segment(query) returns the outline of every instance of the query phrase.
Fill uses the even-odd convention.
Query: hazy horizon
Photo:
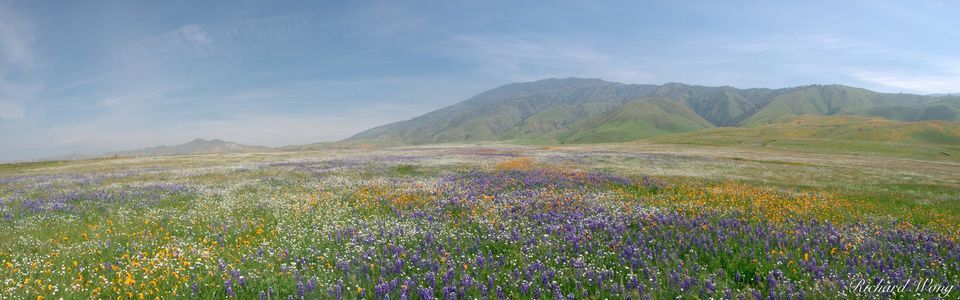
[[[219,139],[252,145],[277,146],[338,140],[369,128],[414,117],[507,83],[569,77],[597,78],[623,83],[660,84],[670,82],[714,86],[779,88],[815,84],[843,84],[882,92],[927,94],[960,92],[960,57],[955,53],[960,37],[960,21],[950,14],[960,10],[960,4],[931,2],[901,4],[894,2],[809,2],[801,4],[738,2],[559,2],[546,6],[537,3],[483,2],[398,4],[387,2],[324,3],[290,2],[279,4],[257,2],[159,3],[109,2],[55,3],[0,0],[0,161],[26,160],[178,144],[197,138]]]

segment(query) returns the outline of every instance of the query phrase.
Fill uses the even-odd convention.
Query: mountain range
[[[167,145],[127,151],[113,152],[103,155],[109,157],[134,157],[157,156],[178,155],[199,154],[222,153],[237,153],[258,152],[273,151],[271,147],[245,145],[233,142],[216,139],[209,140],[198,138],[183,144],[168,146]]]
[[[359,133],[345,140],[346,143],[365,143],[381,145],[409,145],[460,142],[495,141],[542,144],[624,142],[720,127],[739,128],[753,130],[772,126],[785,133],[800,125],[823,124],[822,130],[836,131],[838,127],[829,124],[864,124],[874,134],[840,135],[846,138],[865,137],[882,140],[887,131],[904,129],[904,121],[911,128],[904,139],[938,143],[959,143],[957,125],[960,120],[960,97],[880,93],[860,88],[838,85],[814,85],[777,89],[741,89],[730,87],[709,87],[676,83],[656,85],[614,83],[596,79],[567,78],[510,84],[479,94],[462,102],[409,120],[388,124]],[[830,134],[808,133],[813,136]],[[896,127],[883,121],[895,122]],[[862,133],[864,128],[854,128]]]
[[[340,148],[392,146],[491,141],[522,144],[610,143],[643,140],[674,143],[727,144],[755,144],[764,146],[772,142],[794,139],[818,139],[826,148],[837,143],[824,141],[857,141],[941,146],[960,147],[960,94],[923,95],[880,93],[860,88],[838,85],[812,85],[779,89],[715,87],[670,83],[660,85],[615,83],[598,79],[564,78],[509,84],[481,93],[462,102],[407,120],[372,128],[341,141],[274,148],[244,145],[229,141],[198,139],[182,144],[108,153],[103,156],[131,157],[194,154],[259,152],[280,150],[289,151]]]

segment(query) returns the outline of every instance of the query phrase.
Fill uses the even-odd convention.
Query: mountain
[[[869,90],[838,85],[816,85],[802,88],[772,97],[769,102],[757,112],[742,122],[742,125],[758,125],[772,122],[779,118],[806,115],[848,115],[877,116],[896,120],[907,121],[936,120],[958,120],[960,109],[956,98],[943,99],[935,97],[905,94],[886,94],[874,92]],[[935,113],[940,109],[944,109],[942,114]]]
[[[852,116],[875,117],[900,121],[960,121],[960,97],[878,93],[864,89],[839,85],[815,85],[778,89],[741,89],[730,87],[710,87],[672,83],[662,85],[622,84],[595,79],[565,78],[510,84],[479,94],[460,103],[408,120],[377,127],[357,134],[342,142],[354,144],[409,145],[452,142],[509,141],[524,143],[578,143],[621,142],[719,127],[754,127],[783,122],[799,116]]]
[[[467,141],[497,140],[507,138],[529,137],[533,138],[567,128],[573,123],[591,118],[621,106],[628,101],[652,94],[657,86],[637,85],[625,85],[594,79],[556,79],[525,83],[511,84],[479,94],[459,104],[438,110],[413,119],[379,127],[357,134],[347,140],[368,140],[379,143],[396,144],[420,144]]]
[[[606,142],[621,142],[668,134],[693,131],[713,127],[711,123],[694,112],[690,108],[668,98],[655,97],[653,98],[643,98],[628,102],[618,108],[588,119],[578,125],[565,130],[557,136],[559,140],[577,143]]]
[[[233,142],[216,139],[210,140],[198,138],[183,144],[168,146],[160,146],[134,150],[108,153],[103,156],[132,157],[161,156],[172,155],[204,154],[221,153],[236,153],[272,151],[272,148],[261,146],[254,146],[244,145]]]

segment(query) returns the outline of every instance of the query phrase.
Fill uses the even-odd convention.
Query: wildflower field
[[[601,147],[540,148],[463,146],[455,147],[182,156],[0,165],[0,299],[221,299],[668,299],[754,299],[899,298],[956,299],[960,294],[960,193],[960,165],[954,161],[922,161],[877,157],[828,157],[810,154],[727,152],[707,148],[690,150]],[[869,285],[909,285],[904,291],[861,289]]]

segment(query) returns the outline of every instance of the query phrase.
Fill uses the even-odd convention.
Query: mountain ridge
[[[142,157],[155,156],[178,155],[202,154],[225,153],[243,153],[252,152],[273,151],[273,148],[262,146],[254,146],[241,144],[234,142],[217,139],[209,139],[197,138],[185,143],[174,145],[164,145],[133,150],[109,152],[101,156],[107,157]]]
[[[788,118],[807,115],[880,117],[898,121],[922,121],[931,120],[960,121],[960,97],[881,93],[860,88],[841,85],[810,85],[778,89],[758,88],[741,89],[728,86],[712,87],[672,82],[660,85],[615,83],[597,79],[569,78],[553,79],[507,84],[481,93],[462,102],[427,113],[415,118],[383,125],[361,132],[342,141],[348,143],[370,143],[388,145],[412,145],[438,143],[486,141],[514,141],[540,143],[620,142],[715,127],[743,127],[760,126]]]

